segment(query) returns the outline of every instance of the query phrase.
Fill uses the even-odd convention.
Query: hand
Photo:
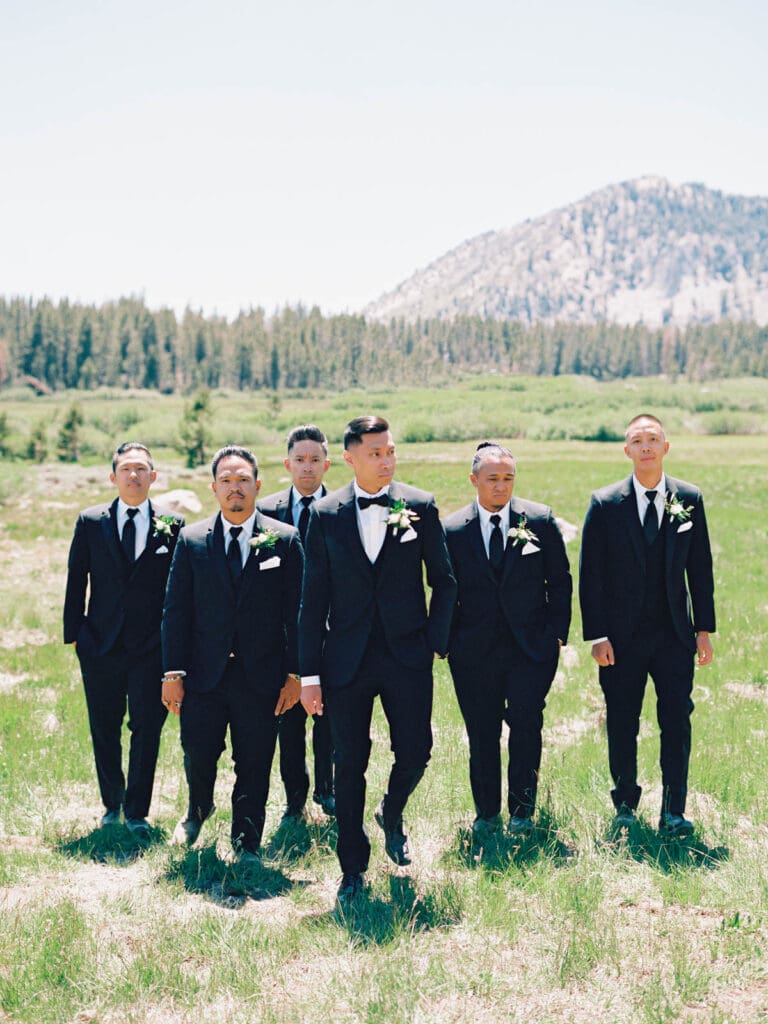
[[[299,701],[301,692],[301,679],[292,674],[287,675],[284,685],[280,691],[274,714],[277,716],[291,709]]]
[[[712,662],[714,653],[709,633],[705,631],[699,631],[696,636],[696,641],[698,656],[697,662],[699,667],[708,665]]]
[[[613,648],[610,640],[604,640],[592,645],[591,654],[593,658],[600,667],[614,666],[615,662],[615,658]]]
[[[301,688],[301,703],[308,715],[317,715],[322,716],[323,712],[322,689],[321,685],[308,685]]]
[[[168,678],[163,678],[161,699],[164,705],[173,715],[180,716],[182,706],[185,692],[183,678],[175,676]]]

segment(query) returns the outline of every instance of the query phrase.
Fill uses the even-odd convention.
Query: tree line
[[[390,384],[431,385],[447,380],[457,372],[495,372],[513,375],[588,375],[601,379],[665,374],[703,380],[727,376],[768,376],[768,326],[726,320],[707,325],[648,327],[604,323],[537,325],[472,316],[382,323],[354,314],[323,315],[318,308],[287,307],[268,317],[262,308],[240,313],[233,321],[187,309],[180,318],[170,309],[150,310],[140,298],[131,297],[99,305],[0,298],[0,387],[26,382],[50,391],[103,387],[145,388],[183,394],[199,387],[241,390],[327,388]]]

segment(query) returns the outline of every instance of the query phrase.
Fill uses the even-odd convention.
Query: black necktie
[[[500,529],[501,518],[499,514],[490,515],[490,520],[493,525],[489,543],[489,560],[492,567],[496,573],[499,573],[503,565],[504,555],[504,545],[501,528]]]
[[[305,538],[310,514],[310,507],[314,499],[313,496],[306,496],[301,498],[301,503],[303,506],[299,517],[298,526],[299,533],[302,541],[303,542]]]
[[[126,510],[128,517],[123,527],[121,542],[123,550],[128,560],[131,565],[135,560],[136,534],[136,528],[134,519],[138,512],[138,508],[130,508]]]
[[[646,510],[643,522],[643,529],[647,545],[652,545],[656,537],[659,528],[657,512],[655,506],[656,490],[644,491],[649,503]]]
[[[231,526],[229,531],[230,533],[230,540],[227,555],[228,562],[231,574],[235,581],[239,580],[242,570],[242,563],[240,546],[238,539],[239,535],[242,531],[242,526]]]
[[[358,496],[357,499],[357,503],[360,510],[364,510],[373,505],[379,505],[385,507],[389,506],[389,499],[387,493],[385,493],[378,496],[369,498]]]

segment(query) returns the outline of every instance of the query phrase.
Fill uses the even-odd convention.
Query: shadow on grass
[[[113,825],[94,829],[85,835],[66,838],[61,836],[54,843],[54,849],[68,857],[78,860],[121,866],[131,865],[153,846],[167,842],[167,833],[162,829],[152,827],[145,834],[139,835],[132,833],[125,825]]]
[[[264,847],[265,855],[271,859],[277,859],[291,864],[303,858],[311,852],[327,853],[331,855],[335,853],[337,841],[337,829],[335,819],[330,818],[323,822],[308,821],[303,818],[281,822]]]
[[[509,835],[503,828],[487,833],[481,837],[474,835],[471,828],[458,828],[453,843],[441,859],[444,865],[458,865],[464,868],[478,869],[491,873],[497,873],[528,866],[543,860],[548,862],[554,867],[562,866],[574,856],[576,850],[565,842],[560,834],[557,820],[547,810],[542,810],[538,815],[536,824],[529,833],[522,835]]]
[[[187,892],[202,895],[218,905],[231,909],[236,909],[245,905],[248,900],[258,901],[272,899],[306,883],[292,881],[279,870],[263,863],[249,863],[227,862],[218,857],[215,845],[176,852],[161,878],[169,883],[181,881]]]
[[[609,828],[601,845],[638,862],[651,865],[666,873],[702,869],[714,870],[730,859],[730,849],[724,846],[710,847],[702,841],[695,830],[692,836],[685,838],[662,837],[657,830],[640,818],[631,827],[618,830]]]
[[[386,946],[407,935],[454,926],[461,920],[464,910],[462,889],[452,881],[431,884],[418,892],[411,877],[402,875],[392,875],[388,877],[389,900],[379,896],[370,888],[366,888],[342,907],[337,903],[334,909],[315,918],[316,923],[331,922],[343,929],[354,943],[364,947]]]

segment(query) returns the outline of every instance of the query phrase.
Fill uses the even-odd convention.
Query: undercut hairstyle
[[[248,449],[242,446],[232,444],[228,444],[218,450],[213,456],[211,465],[212,475],[215,481],[218,466],[221,460],[229,456],[235,456],[244,459],[253,467],[254,479],[258,479],[258,464],[256,456]]]
[[[657,424],[663,437],[665,436],[663,425],[659,419],[655,415],[647,413],[643,413],[634,417],[627,426],[625,433],[625,440],[627,440],[631,429],[640,419],[648,419]]]
[[[112,462],[112,472],[116,472],[118,459],[122,455],[134,450],[144,453],[147,457],[150,465],[150,469],[154,469],[152,456],[150,450],[142,443],[135,441],[128,441],[120,444],[116,449],[113,455]]]
[[[360,444],[364,435],[368,434],[385,433],[390,429],[388,421],[379,416],[368,415],[355,418],[347,424],[344,433],[343,445],[345,450],[356,444]]]
[[[290,432],[287,438],[287,450],[289,454],[296,443],[307,440],[319,443],[322,447],[326,456],[328,452],[328,442],[324,433],[315,424],[305,424],[296,427]]]
[[[486,440],[479,443],[473,457],[471,470],[473,474],[476,474],[482,463],[487,458],[493,458],[497,459],[506,457],[510,458],[514,461],[515,457],[511,450],[491,440]]]

